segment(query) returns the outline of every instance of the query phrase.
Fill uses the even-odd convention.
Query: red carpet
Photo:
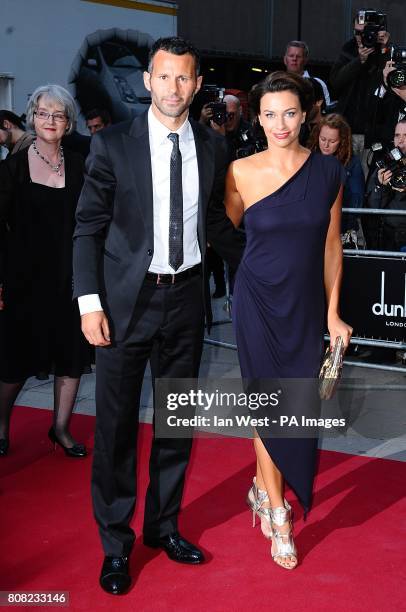
[[[188,478],[180,524],[182,533],[206,551],[208,562],[202,567],[177,566],[161,552],[145,548],[140,537],[131,556],[135,586],[127,596],[119,598],[107,595],[97,586],[102,554],[92,514],[89,492],[91,459],[77,460],[67,458],[60,449],[54,453],[46,437],[51,415],[48,411],[19,407],[14,412],[11,454],[0,460],[1,488],[1,547],[0,590],[59,590],[70,591],[70,610],[200,611],[305,610],[370,612],[405,608],[406,593],[405,580],[406,504],[403,498],[406,465],[400,462],[353,456],[325,451],[321,453],[314,506],[305,524],[297,502],[292,503],[296,514],[295,532],[301,563],[292,573],[279,568],[271,560],[269,546],[257,528],[251,529],[251,518],[244,501],[254,470],[253,453],[250,441],[229,439],[201,439],[196,442]],[[134,521],[135,531],[140,533],[150,440],[150,426],[141,427],[141,467],[139,478],[140,503]],[[72,430],[78,438],[92,445],[94,418],[74,415]]]

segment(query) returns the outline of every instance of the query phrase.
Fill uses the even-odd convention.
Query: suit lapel
[[[137,196],[136,198],[144,220],[145,228],[148,233],[153,233],[153,195],[151,161],[148,126],[148,112],[134,119],[128,134],[122,134],[123,145],[125,150],[124,160],[127,165],[127,175]],[[213,183],[214,169],[214,163],[213,148],[206,130],[195,121],[190,120],[194,134],[199,178],[198,216],[198,233],[200,245],[205,244],[205,224],[208,204]]]
[[[127,173],[129,180],[137,196],[134,200],[137,202],[143,217],[145,226],[147,233],[153,233],[153,196],[152,179],[151,160],[149,140],[147,113],[144,114],[134,119],[128,134],[122,134],[123,144],[125,150],[125,154],[124,158],[127,165]]]
[[[190,120],[194,135],[198,167],[199,179],[198,219],[198,234],[201,247],[205,240],[205,224],[208,206],[213,182],[214,170],[214,162],[213,149],[210,142],[210,139],[205,129],[196,122],[192,120]]]

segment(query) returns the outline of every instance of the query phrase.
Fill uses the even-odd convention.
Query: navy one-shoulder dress
[[[233,299],[233,315],[241,372],[244,379],[317,379],[323,351],[323,338],[325,321],[324,256],[325,242],[330,219],[330,209],[336,198],[341,185],[345,183],[345,172],[342,165],[332,156],[312,152],[301,168],[278,190],[255,203],[246,210],[244,219],[247,241],[245,252],[237,274]],[[258,431],[271,457],[307,512],[311,503],[317,444],[317,439],[264,437]]]

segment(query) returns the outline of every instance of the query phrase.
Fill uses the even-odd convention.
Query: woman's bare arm
[[[345,346],[348,346],[352,332],[352,328],[341,320],[339,313],[339,304],[343,265],[343,254],[340,231],[341,229],[341,215],[343,191],[342,186],[331,209],[329,226],[325,246],[324,269],[324,280],[327,303],[327,322],[330,335],[330,342],[332,346],[338,336],[342,336]]]
[[[226,177],[225,198],[225,206],[227,215],[236,229],[240,226],[244,212],[244,205],[240,194],[237,188],[235,176],[235,161],[229,167]]]

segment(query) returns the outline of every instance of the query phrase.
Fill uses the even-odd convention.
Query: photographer
[[[340,56],[333,66],[330,75],[330,82],[338,99],[337,112],[345,116],[352,130],[354,153],[360,156],[366,174],[367,170],[366,160],[369,148],[376,139],[375,135],[376,117],[382,94],[383,70],[390,57],[388,48],[389,34],[387,30],[386,15],[379,11],[371,10],[359,10],[354,21],[354,37],[343,45]]]
[[[211,128],[225,137],[227,145],[230,163],[240,157],[245,157],[256,152],[261,145],[255,138],[250,123],[243,118],[242,113],[241,103],[238,97],[230,94],[224,96],[223,101],[225,105],[223,114],[219,105],[211,102],[205,104],[202,108],[199,122],[209,125]],[[226,293],[226,287],[223,261],[210,245],[208,245],[206,256],[206,268],[209,278],[212,272],[215,288],[212,298],[222,298]],[[234,276],[230,275],[231,294]]]
[[[406,166],[399,162],[392,164],[386,156],[372,175],[368,184],[367,195],[367,204],[369,208],[380,208],[406,210]],[[395,251],[406,250],[406,216],[389,216],[383,216],[375,229],[375,233],[370,232],[368,248],[376,248],[380,250]],[[406,154],[406,117],[395,126],[393,143],[405,157]],[[388,168],[389,163],[392,168]]]
[[[256,143],[252,131],[250,123],[243,118],[242,113],[241,103],[238,97],[229,94],[224,96],[225,110],[224,117],[219,112],[216,117],[212,108],[212,103],[205,104],[202,109],[200,119],[201,122],[208,124],[216,131],[225,136],[229,152],[230,163],[239,157],[244,157],[256,152]]]
[[[387,62],[383,71],[383,78],[385,90],[385,94],[380,105],[376,131],[376,140],[380,142],[385,146],[389,147],[391,143],[395,127],[399,121],[406,117],[406,45],[399,47],[394,47],[391,54],[394,58]]]

